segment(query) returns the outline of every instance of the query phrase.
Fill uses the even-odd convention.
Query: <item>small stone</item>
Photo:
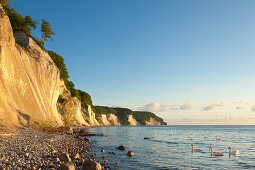
[[[67,135],[68,134],[72,135],[73,133],[73,128],[71,127],[65,127],[65,131]]]
[[[87,131],[85,129],[81,129],[79,133],[80,136],[86,136],[87,135]]]
[[[80,157],[79,153],[77,153],[74,157],[74,159],[79,159]]]
[[[128,151],[127,154],[127,156],[134,156],[136,154],[132,151]]]
[[[29,157],[29,153],[25,153],[24,155],[27,159]]]

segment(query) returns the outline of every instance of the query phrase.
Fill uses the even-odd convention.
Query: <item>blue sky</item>
[[[255,103],[255,47],[255,1],[251,0],[111,0],[76,0],[75,2],[55,0],[46,0],[42,1],[28,0],[19,1],[15,0],[9,3],[20,13],[24,15],[30,15],[37,20],[44,19],[50,22],[56,34],[53,42],[48,42],[46,48],[55,51],[64,57],[69,72],[70,78],[76,85],[76,87],[90,93],[95,105],[121,106],[141,110],[148,110],[156,112],[171,124],[255,124],[255,113],[251,110]],[[34,35],[40,37],[38,30]],[[253,122],[247,123],[248,120]]]

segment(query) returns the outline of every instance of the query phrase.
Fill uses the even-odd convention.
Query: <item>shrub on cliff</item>
[[[60,72],[60,78],[64,80],[68,80],[69,77],[68,72],[66,66],[64,62],[64,58],[58,54],[52,51],[48,51],[48,53],[58,68]]]
[[[4,9],[6,14],[7,14],[10,20],[13,30],[23,30],[29,35],[31,35],[31,30],[33,30],[37,28],[37,26],[38,22],[32,19],[31,16],[26,16],[24,17],[18,13],[16,11],[13,7],[12,9],[9,4],[7,4],[3,6]]]

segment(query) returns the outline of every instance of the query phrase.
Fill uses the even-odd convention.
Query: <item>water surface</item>
[[[91,137],[91,139],[97,141],[92,145],[95,145],[93,152],[97,152],[98,157],[105,155],[109,161],[108,165],[114,167],[116,162],[118,162],[117,169],[225,169],[255,169],[255,126],[119,126],[114,127],[98,127],[89,129],[90,132],[95,133],[103,133],[107,135],[107,137]],[[135,152],[135,156],[131,157],[126,156],[126,151],[119,151],[115,149],[120,145],[125,146],[127,150],[131,150]],[[215,152],[221,152],[226,155],[223,157],[210,157],[209,146],[213,147]],[[241,154],[238,156],[228,156],[228,147],[231,146],[233,150],[239,150]],[[191,152],[191,144],[194,144],[194,147],[203,150],[203,152]],[[144,140],[144,137],[155,137],[149,140]],[[105,153],[100,152],[102,146],[105,149]],[[108,154],[108,152],[115,152],[115,155]],[[216,140],[217,135],[222,140]],[[188,137],[192,138],[194,140],[188,140]]]

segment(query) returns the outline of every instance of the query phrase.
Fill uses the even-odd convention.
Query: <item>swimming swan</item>
[[[191,143],[192,148],[192,152],[195,152],[193,151],[198,152],[202,152],[204,150],[198,149],[194,149],[194,145],[192,144]]]
[[[229,156],[232,155],[240,155],[240,154],[239,150],[234,150],[232,151],[231,147],[227,148],[229,149]]]
[[[213,148],[211,147],[208,149],[211,150],[211,157],[215,156],[216,157],[224,156],[224,154],[220,152],[213,152]]]

